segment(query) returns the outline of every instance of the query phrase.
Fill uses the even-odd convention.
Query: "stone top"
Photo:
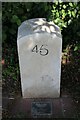
[[[36,33],[46,33],[46,32],[50,34],[55,34],[61,36],[61,32],[59,27],[52,22],[47,22],[45,18],[36,18],[34,19],[30,19],[25,21],[19,26],[18,31],[18,38],[16,39],[19,39],[27,35],[30,35]]]

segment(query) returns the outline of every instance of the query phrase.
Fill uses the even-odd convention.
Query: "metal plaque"
[[[32,107],[31,105],[32,109],[31,107],[32,115],[34,117],[46,117],[44,116],[49,117],[50,117],[52,113],[52,106],[51,102],[49,102],[43,101],[45,102],[41,101],[39,102],[32,102]]]

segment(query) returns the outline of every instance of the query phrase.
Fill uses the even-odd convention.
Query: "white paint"
[[[42,18],[37,18],[35,19],[28,20],[24,22],[23,22],[19,28],[18,29],[18,35],[17,42],[18,48],[19,62],[20,66],[21,82],[23,98],[56,98],[60,96],[60,84],[61,66],[61,60],[62,46],[62,42],[61,33],[59,27],[57,26],[52,22],[47,22],[46,19]],[[32,52],[32,48],[33,49],[36,44],[38,48],[38,52]],[[46,56],[44,56],[40,55],[42,54]],[[45,55],[46,53],[47,55]],[[48,54],[47,53],[48,51]]]

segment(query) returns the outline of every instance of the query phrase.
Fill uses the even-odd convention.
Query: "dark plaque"
[[[39,101],[41,102],[32,102],[32,108],[31,109],[33,118],[34,117],[50,117],[52,113],[52,106],[51,102],[49,102],[43,101],[45,102]]]

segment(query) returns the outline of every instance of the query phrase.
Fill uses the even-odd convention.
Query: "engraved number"
[[[48,46],[46,45],[42,45],[38,50],[38,46],[36,45],[35,45],[32,50],[32,52],[40,53],[40,55],[44,56],[48,54],[49,52],[47,48],[44,46]]]
[[[32,52],[34,52],[38,53],[38,49],[37,44],[34,48],[33,46]]]

